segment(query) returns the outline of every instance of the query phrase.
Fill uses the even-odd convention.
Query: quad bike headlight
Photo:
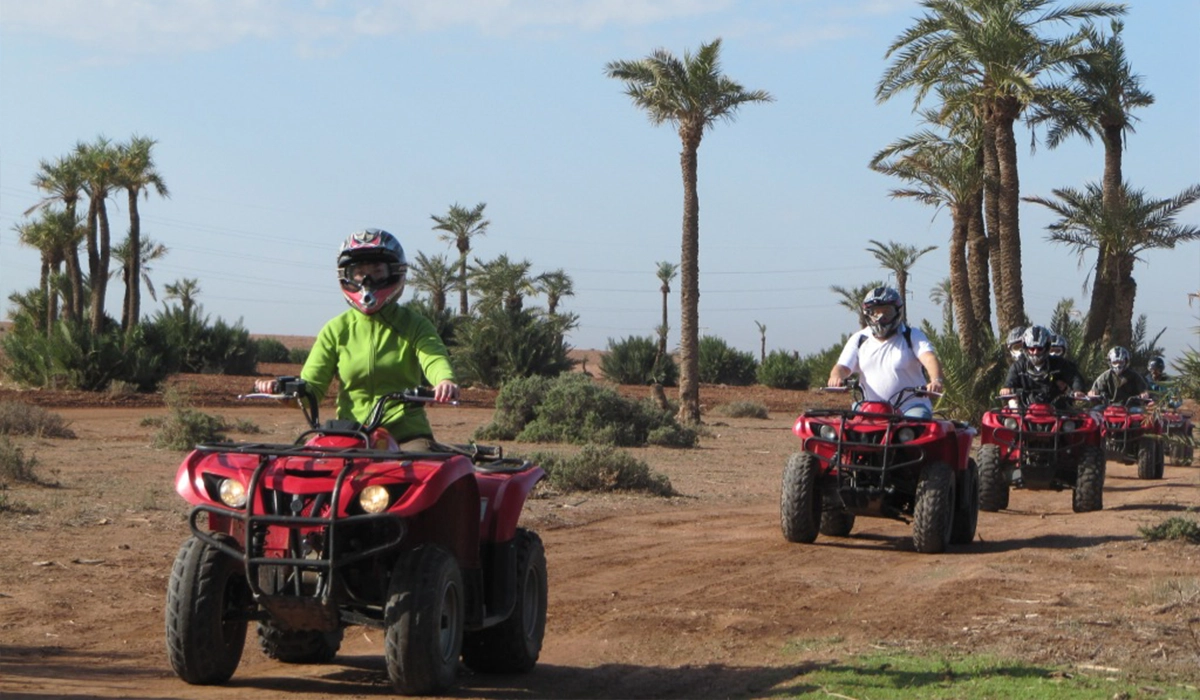
[[[836,431],[831,425],[823,424],[819,428],[819,433],[822,438],[829,440],[834,440],[838,437]]]
[[[1018,421],[1014,418],[1009,417],[1004,419],[1003,422],[1004,427],[1011,430],[1018,430]]]
[[[913,441],[916,437],[916,431],[911,427],[906,426],[899,429],[896,434],[896,441],[900,443],[905,443]]]
[[[383,511],[390,505],[390,495],[388,491],[385,487],[378,485],[369,485],[359,495],[359,504],[366,513],[375,514]]]
[[[233,508],[241,508],[245,506],[246,502],[246,491],[244,485],[240,482],[234,479],[227,478],[221,481],[218,488],[218,493],[221,501],[226,505]]]

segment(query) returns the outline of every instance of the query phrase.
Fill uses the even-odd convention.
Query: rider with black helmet
[[[1049,352],[1052,334],[1045,327],[1034,325],[1026,329],[1022,338],[1023,346],[1022,355],[1011,366],[1001,391],[1001,395],[1015,395],[1017,399],[1026,405],[1033,403],[1051,403],[1062,406],[1068,397],[1076,399],[1084,397],[1084,380],[1073,363],[1060,356],[1052,356]]]

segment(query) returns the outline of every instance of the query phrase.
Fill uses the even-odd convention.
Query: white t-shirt
[[[903,388],[924,387],[927,383],[918,355],[935,350],[924,332],[915,328],[910,328],[911,350],[904,336],[904,327],[903,323],[892,336],[884,340],[877,339],[869,329],[863,329],[850,336],[836,363],[848,368],[859,375],[859,382],[867,401],[888,401]],[[929,399],[925,397],[911,397],[898,407],[901,412],[920,403],[932,409]]]

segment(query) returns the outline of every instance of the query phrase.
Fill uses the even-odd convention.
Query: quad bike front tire
[[[298,631],[286,630],[267,620],[258,623],[257,632],[260,648],[267,657],[284,663],[305,664],[321,664],[330,662],[334,659],[342,643],[344,632],[343,627],[333,631]]]
[[[1073,511],[1079,513],[1103,510],[1103,487],[1105,478],[1106,462],[1106,452],[1102,446],[1090,446],[1085,448],[1077,466],[1075,485],[1072,494],[1072,505]]]
[[[1158,454],[1157,441],[1150,436],[1140,438],[1137,449],[1137,458],[1138,478],[1148,480],[1162,478],[1158,466]]]
[[[516,535],[517,577],[516,605],[509,617],[502,623],[482,630],[466,633],[462,651],[463,662],[471,670],[482,673],[524,673],[533,669],[539,657],[544,637],[548,603],[547,569],[543,543],[537,533],[519,528]]]
[[[952,469],[944,462],[931,462],[922,466],[916,490],[916,500],[913,519],[913,542],[915,550],[921,553],[934,554],[943,552],[950,540],[954,517],[955,478]]]
[[[446,690],[455,682],[463,642],[465,617],[465,591],[461,571],[454,556],[444,549],[435,545],[424,545],[406,553],[399,558],[394,567],[384,614],[385,624],[385,660],[389,678],[395,690],[402,695],[434,695]]]
[[[822,500],[817,481],[820,463],[816,456],[808,452],[790,454],[783,473],[781,499],[781,529],[786,540],[795,543],[812,543],[817,538],[822,512]]]
[[[978,472],[978,466],[973,458],[968,458],[967,466],[957,480],[956,495],[954,506],[953,522],[950,538],[950,543],[955,545],[968,544],[974,540],[977,527],[980,498]]]
[[[986,512],[994,512],[1007,508],[1009,503],[1010,486],[1000,455],[999,446],[990,444],[979,447],[978,457],[979,509]]]
[[[1156,479],[1162,479],[1165,474],[1166,450],[1166,441],[1164,436],[1160,436],[1155,440],[1157,453],[1156,454]]]
[[[172,668],[181,679],[192,685],[210,685],[224,683],[234,674],[243,652],[247,629],[247,614],[254,606],[252,595],[241,562],[194,536],[184,542],[174,562],[169,579],[165,613],[167,655]],[[232,546],[237,546],[233,538],[224,538]]]

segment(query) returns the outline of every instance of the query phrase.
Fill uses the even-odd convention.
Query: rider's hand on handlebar
[[[274,379],[262,379],[254,381],[254,388],[256,393],[271,394],[275,394],[278,390],[278,382]]]
[[[925,387],[928,392],[940,394],[944,392],[944,384],[943,379],[939,377],[935,377]]]
[[[439,403],[447,403],[455,401],[459,398],[459,386],[452,381],[448,380],[444,380],[435,386],[433,391],[435,401]]]

